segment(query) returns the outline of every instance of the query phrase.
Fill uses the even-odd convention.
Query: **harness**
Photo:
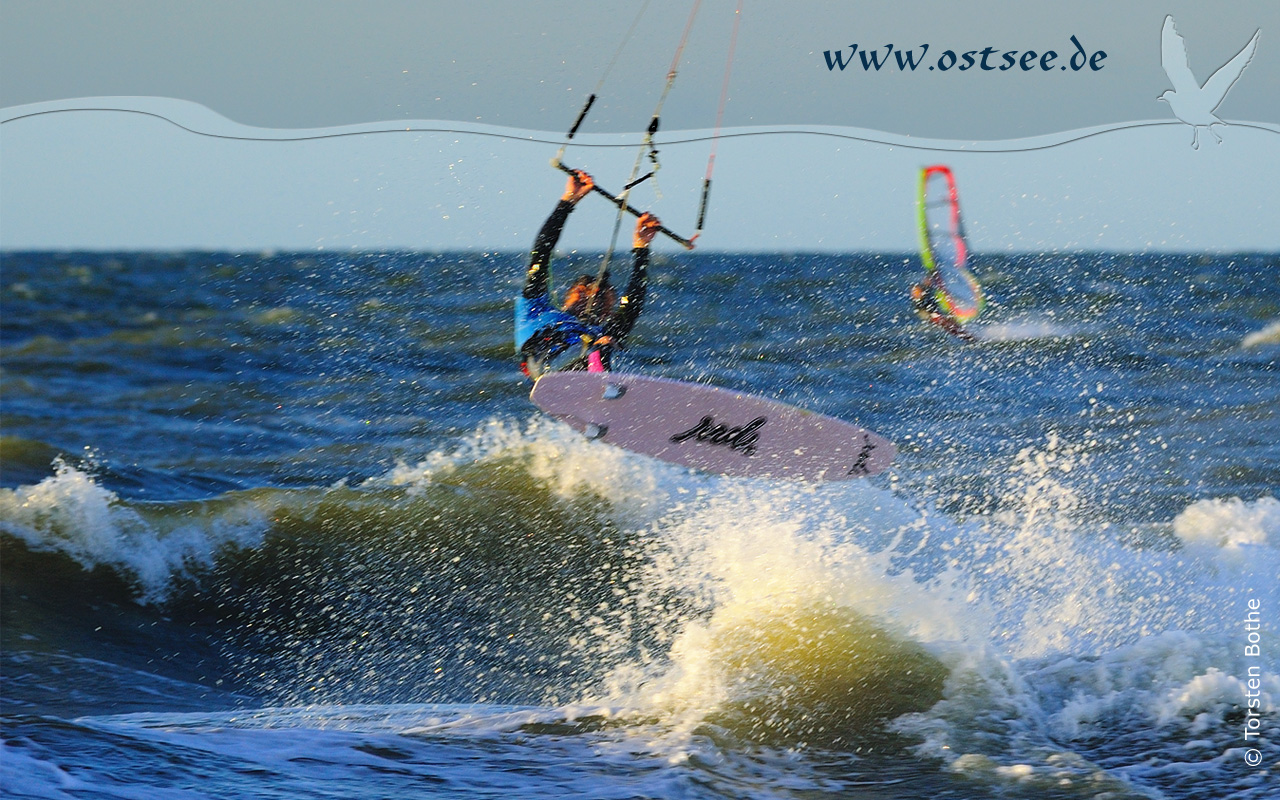
[[[546,297],[526,298],[521,295],[515,299],[515,346],[523,361],[522,367],[529,376],[534,378],[549,371],[575,368],[577,361],[586,359],[590,346],[604,333],[601,327],[588,325],[569,313],[552,307]]]

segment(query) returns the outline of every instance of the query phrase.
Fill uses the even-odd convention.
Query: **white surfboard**
[[[677,464],[724,475],[817,481],[845,480],[873,475],[889,467],[897,451],[893,444],[883,437],[851,423],[755,395],[704,385],[625,373],[557,372],[545,375],[536,382],[530,399],[543,411],[562,420],[591,438]]]

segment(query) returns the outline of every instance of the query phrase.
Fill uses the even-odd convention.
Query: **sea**
[[[587,439],[534,408],[513,352],[512,307],[527,257],[521,252],[7,252],[0,255],[0,423],[0,796],[28,800],[251,798],[788,798],[1135,798],[1264,800],[1280,793],[1280,254],[978,253],[973,264],[989,300],[966,342],[915,319],[907,292],[922,270],[916,254],[655,252],[648,306],[614,368],[759,394],[862,425],[894,441],[899,455],[888,471],[865,479],[812,484],[703,474]],[[556,261],[557,280],[596,270],[600,254],[569,253]]]

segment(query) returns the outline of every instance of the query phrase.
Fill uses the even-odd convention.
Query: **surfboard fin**
[[[618,399],[624,395],[626,391],[626,387],[621,385],[611,383],[606,385],[603,391],[602,398],[608,400]]]
[[[591,423],[586,426],[584,430],[584,434],[588,440],[594,440],[602,438],[608,432],[608,426]]]

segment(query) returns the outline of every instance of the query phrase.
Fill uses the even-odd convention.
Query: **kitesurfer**
[[[623,346],[643,307],[647,288],[648,247],[661,226],[656,216],[646,213],[638,217],[633,242],[633,266],[626,290],[619,300],[606,270],[597,287],[597,277],[584,274],[577,279],[566,293],[562,308],[556,308],[551,300],[548,276],[552,252],[575,205],[594,188],[594,180],[586,173],[577,169],[570,174],[564,194],[538,233],[532,249],[524,287],[515,304],[515,342],[523,373],[535,380],[546,372],[567,369],[609,371],[612,350]]]

